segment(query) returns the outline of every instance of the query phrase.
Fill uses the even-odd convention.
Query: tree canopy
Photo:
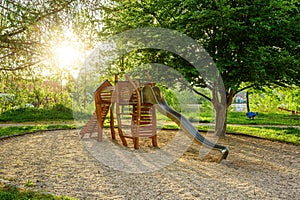
[[[187,35],[196,40],[204,47],[213,58],[222,76],[227,92],[232,89],[235,93],[243,88],[252,86],[259,87],[272,84],[285,85],[299,84],[299,35],[300,28],[299,5],[298,1],[275,0],[259,1],[261,0],[247,1],[222,1],[218,0],[212,1],[201,1],[192,0],[186,1],[172,0],[168,1],[158,0],[149,0],[145,1],[115,1],[114,6],[107,13],[106,23],[107,33],[114,34],[130,29],[150,26],[167,28],[176,30]],[[187,73],[190,69],[186,66],[186,78],[190,80],[193,78],[193,73]]]
[[[290,1],[284,0],[268,0],[264,1],[258,0],[249,1],[243,0],[236,1],[218,0],[209,1],[203,0],[189,0],[185,1],[175,0],[166,1],[162,0],[130,1],[132,0],[117,1],[106,11],[105,25],[107,34],[114,34],[122,32],[126,30],[150,26],[155,27],[161,27],[176,30],[192,38],[201,44],[214,60],[223,80],[225,86],[227,103],[226,108],[220,108],[222,99],[213,103],[218,116],[225,113],[233,98],[238,92],[251,87],[258,88],[265,86],[279,85],[284,86],[295,85],[299,86],[299,74],[300,70],[299,59],[300,18],[299,11],[299,2],[294,0]],[[152,51],[152,56],[148,56],[148,61],[154,58],[159,58],[168,64],[173,63],[171,66],[181,72],[194,88],[194,91],[200,94],[195,87],[208,87],[199,76],[198,72],[190,65],[178,57],[156,51]],[[218,93],[212,92],[212,98],[205,96],[208,100],[218,99]],[[224,134],[227,125],[225,125],[219,133]]]

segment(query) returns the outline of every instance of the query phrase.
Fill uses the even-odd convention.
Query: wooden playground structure
[[[119,81],[116,74],[114,86],[107,80],[101,83],[99,87],[95,90],[94,97],[96,110],[95,112],[86,125],[80,132],[81,138],[82,138],[87,134],[98,133],[98,141],[101,141],[103,133],[104,123],[109,112],[110,114],[110,127],[112,139],[116,139],[115,126],[115,115],[116,117],[118,133],[123,145],[127,147],[127,143],[126,139],[132,139],[135,149],[139,149],[139,138],[151,138],[153,146],[157,147],[156,114],[156,110],[157,110],[175,122],[185,133],[190,135],[195,141],[213,149],[220,151],[222,155],[219,160],[226,159],[229,152],[227,147],[214,143],[210,141],[200,134],[198,130],[192,125],[190,121],[167,104],[160,89],[152,83],[149,75],[148,78],[148,82],[142,83],[138,81],[132,81],[127,75],[125,81]]]
[[[127,146],[126,138],[132,139],[135,149],[139,149],[139,138],[151,138],[153,146],[157,146],[156,125],[156,112],[153,104],[146,103],[142,103],[141,98],[141,86],[149,85],[152,86],[155,84],[150,81],[150,77],[148,75],[149,82],[143,83],[142,84],[137,81],[133,81],[126,75],[126,81],[119,81],[117,75],[115,75],[115,81],[114,86],[107,80],[101,83],[99,87],[95,91],[94,96],[96,111],[86,125],[80,132],[82,139],[86,133],[91,134],[96,131],[98,132],[98,141],[102,140],[104,122],[105,122],[107,114],[110,112],[110,126],[112,139],[116,139],[114,116],[114,111],[115,111],[117,122],[117,127],[118,133],[123,145]]]

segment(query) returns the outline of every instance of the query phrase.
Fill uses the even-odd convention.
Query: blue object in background
[[[258,115],[258,112],[253,113],[255,112],[247,112],[246,115],[249,119],[254,119],[254,117]]]

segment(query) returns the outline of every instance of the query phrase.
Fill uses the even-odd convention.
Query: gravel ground
[[[155,171],[144,173],[128,173],[124,171],[116,170],[98,161],[87,149],[85,142],[94,139],[86,139],[79,141],[76,130],[65,130],[63,131],[50,131],[9,138],[0,140],[1,153],[0,158],[0,182],[7,184],[13,184],[24,187],[28,179],[34,184],[30,189],[49,192],[58,195],[66,195],[80,199],[300,199],[300,146],[235,135],[229,135],[224,139],[220,139],[219,142],[229,147],[230,151],[228,158],[220,163],[213,162],[218,156],[218,152],[212,152],[204,157],[199,157],[199,145],[193,143],[182,156],[167,166]],[[125,151],[137,153],[151,151],[157,151],[157,149],[147,146],[145,142],[141,142],[141,149],[137,151],[122,147]],[[159,135],[158,142],[160,147],[163,148],[164,142],[164,137],[175,134],[171,131],[162,131]],[[104,146],[104,151],[113,151],[108,146]]]

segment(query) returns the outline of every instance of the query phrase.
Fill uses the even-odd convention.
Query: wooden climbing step
[[[91,137],[93,132],[98,132],[98,122],[96,113],[95,112],[85,126],[81,129],[80,133],[81,137],[81,139],[86,135],[84,134],[89,134],[89,137]]]

